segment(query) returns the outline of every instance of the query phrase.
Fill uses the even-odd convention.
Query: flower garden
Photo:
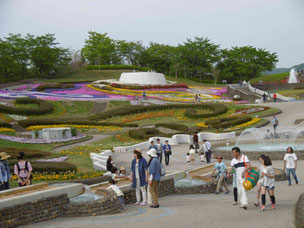
[[[126,87],[119,85],[111,85],[83,83],[55,84],[49,85],[38,83],[20,86],[12,90],[0,90],[0,144],[8,154],[12,155],[11,165],[15,163],[16,153],[21,150],[26,153],[35,171],[33,176],[35,182],[47,181],[52,182],[58,182],[99,177],[103,173],[93,169],[89,154],[119,146],[127,146],[145,141],[150,137],[155,135],[167,137],[180,133],[187,134],[196,131],[225,132],[230,131],[241,131],[248,127],[259,126],[267,121],[255,116],[261,116],[276,112],[274,108],[245,106],[225,97],[226,87],[215,87],[189,86],[182,84],[159,87]],[[67,127],[76,128],[79,133],[68,140],[44,140],[29,137],[30,132],[48,128],[61,128]],[[135,104],[130,102],[142,97],[144,91],[149,99],[163,101],[162,106],[152,102],[148,105]],[[96,102],[109,102],[105,110],[92,112]],[[88,144],[84,141],[96,135],[111,135],[104,139]],[[68,149],[54,151],[54,147],[62,146],[72,142],[79,144]],[[201,102],[194,101],[195,94],[200,94]],[[154,125],[151,129],[140,128],[145,125]],[[23,129],[13,128],[13,123]]]

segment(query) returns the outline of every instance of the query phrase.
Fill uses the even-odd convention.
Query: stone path
[[[298,198],[303,192],[304,186],[303,182],[304,174],[304,161],[299,161],[299,169],[297,173],[300,179],[300,185],[287,186],[287,181],[281,182],[276,182],[275,194],[277,203],[277,210],[272,210],[268,205],[266,211],[262,212],[258,208],[253,205],[256,200],[256,189],[249,192],[249,206],[247,211],[241,209],[237,206],[232,206],[233,196],[231,193],[227,195],[223,194],[218,195],[214,194],[196,195],[171,195],[159,198],[161,207],[158,209],[152,209],[148,207],[143,207],[128,205],[123,213],[115,215],[77,218],[64,218],[52,220],[25,227],[79,227],[93,228],[96,227],[117,227],[121,228],[128,227],[137,228],[148,227],[192,227],[245,227],[249,228],[262,227],[284,227],[288,228],[294,227],[294,207]],[[273,165],[277,168],[282,168],[282,162],[275,161]],[[270,200],[267,196],[267,206]],[[254,166],[258,162],[253,162]]]

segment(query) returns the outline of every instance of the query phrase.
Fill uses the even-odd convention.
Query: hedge
[[[34,150],[25,148],[12,148],[2,147],[1,150],[3,152],[5,152],[12,157],[9,159],[17,159],[17,154],[20,152],[24,152],[26,156],[26,159],[30,159],[28,160],[43,158],[50,156],[52,154],[49,152],[42,151],[38,150]]]
[[[112,83],[111,86],[117,88],[127,89],[136,90],[156,89],[165,89],[182,88],[188,88],[188,85],[186,84],[181,84],[163,85],[146,85],[142,86],[138,85],[130,85],[122,84]]]
[[[249,116],[245,115],[238,115],[240,116],[225,117],[214,119],[207,120],[205,123],[207,125],[211,125],[212,127],[219,128],[225,128],[234,126],[245,123],[252,120],[253,119]]]
[[[12,107],[4,105],[0,105],[0,112],[3,113],[13,114],[20,115],[42,115],[51,113],[54,109],[54,105],[49,102],[42,100],[34,98],[27,97],[25,98],[18,98],[15,100],[15,104],[36,104],[40,107],[36,108],[16,107]]]
[[[189,127],[185,125],[181,124],[173,123],[159,123],[154,125],[156,126],[154,127],[163,127],[168,128],[174,130],[185,132],[188,132],[189,131]]]
[[[222,114],[224,114],[228,110],[225,104],[216,104],[208,103],[206,104],[172,104],[159,106],[159,105],[142,106],[142,105],[138,106],[134,106],[126,108],[119,108],[111,110],[104,112],[98,113],[94,115],[89,116],[88,119],[93,120],[102,120],[115,116],[121,116],[133,114],[141,113],[149,111],[153,111],[175,109],[199,108],[208,107],[213,108],[213,113],[207,113],[209,114],[205,117],[216,116]]]
[[[131,65],[89,65],[85,68],[88,70],[135,70],[146,71],[153,70],[150,68],[142,67]]]
[[[158,133],[160,133],[158,129],[154,128],[140,128],[142,129],[130,130],[129,131],[129,137],[134,138],[132,139],[137,139],[141,140],[146,139],[153,136],[158,135],[160,134]]]
[[[226,113],[228,110],[226,106],[227,105],[219,104],[203,104],[202,103],[201,108],[206,109],[212,110],[212,112],[210,113],[205,113],[201,114],[197,113],[195,108],[188,108],[185,113],[185,116],[194,119],[199,119],[208,117],[212,117]]]
[[[70,163],[66,162],[42,162],[30,161],[30,162],[32,166],[34,174],[35,173],[41,173],[48,174],[55,173],[57,174],[65,172],[77,172],[77,168],[75,164]],[[10,162],[10,167],[12,173],[14,165],[17,163],[17,160]]]
[[[87,125],[106,126],[111,126],[130,127],[138,127],[138,124],[128,124],[108,123],[100,123],[96,121],[88,121],[88,118],[86,117],[75,117],[73,118],[48,118],[30,119],[22,120],[18,121],[18,124],[24,128],[31,126],[40,125],[53,125],[68,124],[83,125]]]
[[[12,125],[10,123],[2,121],[1,119],[0,121],[0,127],[8,128],[12,128]]]
[[[68,84],[64,83],[59,83],[57,84],[47,84],[41,85],[36,88],[37,91],[43,91],[47,89],[67,89],[74,88],[74,85],[69,83]]]

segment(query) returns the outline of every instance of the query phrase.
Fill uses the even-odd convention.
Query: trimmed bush
[[[34,150],[25,148],[12,148],[2,147],[1,150],[3,152],[5,152],[12,157],[10,159],[14,160],[17,159],[17,154],[20,152],[24,152],[26,156],[26,159],[30,160],[35,159],[44,158],[49,156],[52,154],[49,152],[42,151],[38,150]]]
[[[74,85],[69,83],[68,84],[64,83],[59,83],[57,84],[49,84],[41,85],[36,88],[37,91],[45,91],[47,89],[67,89],[74,88]]]
[[[130,130],[129,131],[129,137],[130,137],[134,139],[143,140],[153,136],[158,135],[160,134],[159,130],[155,128],[140,128],[142,129]]]
[[[117,88],[127,89],[134,90],[138,90],[155,89],[165,89],[182,88],[188,88],[188,85],[186,84],[181,84],[163,85],[146,85],[142,86],[138,85],[130,85],[122,84],[112,83],[111,86]]]
[[[111,126],[130,127],[136,127],[139,125],[137,124],[127,124],[107,123],[99,123],[96,121],[88,121],[88,118],[79,117],[76,117],[72,118],[45,118],[33,119],[29,119],[18,121],[18,124],[24,128],[31,126],[40,125],[53,125],[68,124],[83,125],[87,125],[106,126]]]
[[[89,116],[89,118],[87,119],[94,120],[102,120],[115,116],[121,116],[133,114],[141,113],[149,111],[168,110],[173,109],[181,109],[196,108],[200,108],[209,107],[213,109],[213,113],[207,113],[205,117],[217,116],[218,115],[226,113],[228,109],[227,109],[226,105],[222,104],[217,104],[207,103],[205,104],[177,104],[161,105],[163,106],[156,105],[144,106],[142,105],[134,106],[126,108],[119,108],[115,109]]]
[[[155,124],[155,127],[162,127],[170,129],[179,131],[183,132],[187,132],[189,131],[189,127],[185,125],[181,124],[173,123],[158,123],[160,124]]]
[[[12,128],[12,125],[10,123],[2,121],[1,119],[0,121],[0,127],[8,128]]]
[[[214,128],[224,128],[231,127],[248,122],[252,120],[252,118],[246,115],[238,115],[240,116],[235,116],[225,117],[214,119],[207,120],[205,123],[206,125],[210,125]]]
[[[77,172],[77,168],[76,165],[66,162],[42,162],[30,161],[30,162],[32,166],[34,174],[35,173],[41,173],[48,174],[55,173],[57,174],[65,172]],[[17,162],[17,160],[13,161],[10,161],[10,168],[13,173],[13,171],[14,166]]]
[[[185,116],[194,119],[199,119],[208,117],[212,117],[226,113],[228,110],[226,106],[227,105],[219,104],[203,104],[198,108],[201,108],[206,110],[210,110],[213,112],[209,113],[202,113],[204,114],[197,113],[195,108],[188,108],[185,113]]]
[[[21,104],[25,105],[30,104],[35,104],[39,106],[38,108],[14,107],[12,107],[4,105],[0,105],[0,112],[4,113],[20,115],[42,115],[51,113],[54,109],[54,105],[49,102],[42,100],[34,98],[27,97],[25,98],[18,98],[15,100],[15,104]]]
[[[86,69],[89,70],[135,70],[146,71],[153,70],[150,68],[140,67],[132,65],[88,65]]]

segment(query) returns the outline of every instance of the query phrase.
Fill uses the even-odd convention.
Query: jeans
[[[162,153],[157,153],[158,158],[160,162],[161,165],[162,162],[162,156],[163,158]]]
[[[218,180],[217,185],[216,191],[219,192],[221,191],[222,186],[224,186],[226,192],[230,191],[229,190],[225,181],[225,176],[220,176]]]
[[[211,153],[212,153],[210,149],[209,151],[205,152],[207,163],[210,163],[211,157]]]
[[[121,205],[124,205],[125,204],[124,200],[124,196],[118,196],[118,200],[120,201]]]
[[[1,184],[0,182],[0,191],[10,189],[9,182],[4,182],[4,184]]]
[[[287,172],[287,178],[290,185],[291,183],[290,173],[291,173],[297,184],[298,182],[298,180],[296,175],[295,168],[290,168],[292,169],[286,168]]]
[[[169,162],[170,154],[165,152],[165,164],[168,165],[169,165]]]

